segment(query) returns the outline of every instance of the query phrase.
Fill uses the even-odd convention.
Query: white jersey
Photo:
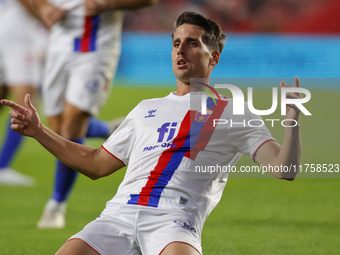
[[[56,53],[69,53],[73,52],[77,53],[86,52],[103,52],[112,51],[119,52],[121,45],[121,34],[123,18],[123,15],[121,11],[116,11],[104,12],[95,16],[86,16],[83,0],[50,0],[49,2],[54,5],[68,10],[65,14],[63,18],[52,27],[49,42],[48,52]]]
[[[163,98],[144,100],[130,112],[126,119],[103,145],[104,149],[128,166],[125,176],[114,198],[108,202],[107,209],[109,210],[111,204],[119,203],[141,205],[162,208],[183,208],[194,214],[200,227],[203,227],[203,223],[220,199],[228,177],[228,173],[222,171],[213,173],[196,171],[196,167],[209,166],[234,166],[243,153],[253,157],[259,147],[266,142],[273,139],[266,126],[256,128],[242,125],[252,119],[262,119],[246,110],[245,116],[236,116],[232,114],[233,101],[225,97],[215,105],[212,99],[208,98],[208,115],[203,115],[199,112],[202,92],[192,92],[182,96],[177,96],[173,93]],[[213,125],[214,119],[225,119],[230,123],[234,121],[234,125]]]

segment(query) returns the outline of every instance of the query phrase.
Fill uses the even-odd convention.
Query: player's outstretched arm
[[[93,179],[97,179],[101,177],[106,176],[114,172],[124,166],[122,162],[113,157],[102,148],[96,149],[83,145],[72,142],[60,136],[42,124],[36,109],[31,102],[29,93],[25,97],[25,107],[5,99],[1,100],[1,104],[11,107],[10,114],[13,117],[11,121],[12,123],[11,128],[20,134],[31,137],[35,139],[50,152],[64,163],[79,172]]]
[[[299,119],[300,113],[300,109],[293,105],[287,105],[286,113],[285,120],[286,118],[286,123],[284,139],[282,146],[279,145],[275,142],[268,142],[261,147],[257,152],[254,159],[256,163],[265,166],[277,166],[281,169],[286,171],[276,172],[271,172],[274,176],[281,179],[292,180],[295,178],[299,168],[301,158],[302,148]],[[287,97],[292,98],[301,98],[301,96],[298,92],[293,94],[288,94]],[[299,87],[299,81],[298,77],[295,77],[294,87]],[[283,80],[280,84],[280,88],[287,87]],[[283,169],[284,165],[287,168]]]
[[[84,3],[85,8],[87,16],[88,15],[96,15],[100,13],[105,11],[120,10],[130,10],[137,9],[148,6],[154,4],[158,2],[158,0],[123,0],[125,1],[117,0],[85,0]]]

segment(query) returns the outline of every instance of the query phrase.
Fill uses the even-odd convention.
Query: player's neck
[[[183,96],[189,93],[194,91],[198,91],[196,82],[201,83],[209,84],[209,80],[208,78],[202,79],[204,78],[200,78],[198,79],[190,80],[193,82],[193,86],[192,87],[190,81],[189,83],[183,82],[179,80],[177,80],[177,82],[176,95],[181,96]]]
[[[183,96],[189,93],[190,91],[190,83],[188,84],[178,80],[177,81],[176,95],[181,96]]]

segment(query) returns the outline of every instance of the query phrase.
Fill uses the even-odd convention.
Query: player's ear
[[[220,53],[216,50],[215,50],[211,52],[210,65],[214,66],[213,67],[219,63],[220,57]]]

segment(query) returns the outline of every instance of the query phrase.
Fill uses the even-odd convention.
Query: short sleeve
[[[122,161],[126,165],[128,165],[129,160],[131,153],[135,140],[136,135],[135,132],[135,118],[137,110],[136,106],[127,116],[120,126],[115,130],[112,134],[103,144],[104,149],[115,157]]]
[[[232,118],[232,124],[229,131],[229,138],[234,149],[237,151],[249,155],[254,161],[254,155],[260,147],[264,144],[269,141],[275,141],[262,118],[259,116],[250,112],[246,103],[245,104],[245,115],[234,115]]]

